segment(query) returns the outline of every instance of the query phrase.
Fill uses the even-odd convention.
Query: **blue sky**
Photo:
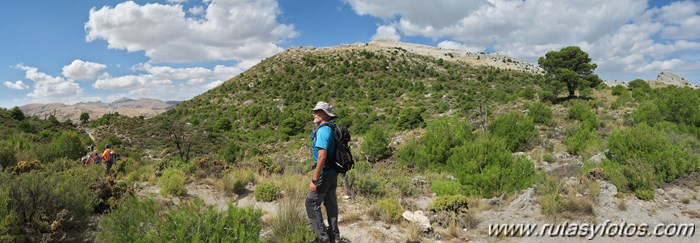
[[[578,0],[445,0],[423,1],[388,0],[264,0],[250,1],[228,0],[96,1],[74,0],[36,0],[32,1],[7,1],[0,10],[0,107],[19,106],[30,103],[72,103],[90,101],[110,102],[123,97],[169,100],[187,100],[248,69],[263,59],[293,46],[313,46],[322,47],[381,39],[390,39],[469,51],[492,51],[533,63],[546,52],[570,45],[578,45],[589,54],[598,65],[597,73],[605,80],[655,79],[660,71],[671,71],[685,77],[692,83],[700,84],[700,16],[700,1]]]

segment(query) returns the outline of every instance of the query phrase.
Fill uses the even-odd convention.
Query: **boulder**
[[[418,210],[418,211],[413,212],[409,211],[405,211],[402,215],[403,218],[410,222],[415,224],[420,227],[423,232],[428,232],[432,231],[432,227],[430,223],[430,221],[427,216],[424,215],[423,211]]]

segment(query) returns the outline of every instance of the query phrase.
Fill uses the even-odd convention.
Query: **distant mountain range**
[[[99,101],[95,102],[83,102],[71,105],[57,103],[41,104],[38,103],[26,105],[19,107],[27,116],[37,116],[41,118],[47,117],[52,114],[60,121],[67,119],[74,121],[78,121],[81,113],[86,112],[90,115],[90,120],[98,118],[105,114],[118,112],[119,114],[134,117],[139,116],[143,116],[147,118],[164,112],[174,107],[182,101],[164,101],[146,98],[141,98],[137,100],[127,98],[123,98],[110,103],[104,103]]]

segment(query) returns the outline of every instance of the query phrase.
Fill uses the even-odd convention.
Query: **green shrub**
[[[219,154],[222,159],[226,162],[232,165],[237,163],[243,156],[244,152],[238,143],[233,142],[229,142],[224,148],[220,150]]]
[[[527,187],[532,184],[535,179],[535,171],[533,162],[521,156],[514,157],[508,148],[503,138],[497,137],[482,136],[473,142],[455,149],[453,154],[448,160],[448,165],[456,174],[464,188],[465,192],[469,194],[477,194],[487,198],[499,193],[510,192]]]
[[[431,182],[431,188],[434,193],[438,196],[457,195],[463,194],[462,190],[462,186],[458,181],[446,180],[434,180],[432,181]]]
[[[692,125],[700,128],[700,92],[689,88],[666,87],[661,89],[655,90],[655,102],[662,113],[666,121],[675,122],[673,123]]]
[[[84,148],[77,133],[73,132],[64,132],[57,136],[54,137],[50,143],[46,145],[40,145],[38,149],[39,159],[44,163],[49,163],[61,158],[72,159],[77,159],[84,156]]]
[[[380,214],[385,222],[398,222],[401,218],[402,213],[403,209],[402,208],[397,201],[398,200],[388,199],[382,199],[377,202],[377,205],[380,211]]]
[[[700,165],[700,158],[686,148],[680,147],[668,137],[676,138],[680,136],[672,132],[662,132],[643,123],[628,129],[614,131],[608,141],[609,152],[608,157],[613,165],[604,165],[605,174],[623,175],[625,180],[617,179],[617,183],[626,183],[624,184],[615,184],[620,188],[632,190],[641,198],[648,199],[653,199],[653,194],[645,191],[654,191],[657,184],[667,183],[685,174],[698,169]]]
[[[427,127],[426,131],[418,141],[408,141],[398,148],[396,154],[398,161],[403,164],[423,168],[428,168],[441,169],[445,165],[448,158],[450,157],[452,148],[460,146],[473,139],[474,135],[472,134],[471,129],[467,123],[455,117],[438,118],[430,122]]]
[[[260,220],[261,212],[253,209],[241,209],[230,204],[227,210],[219,213],[212,206],[205,206],[201,200],[197,199],[191,202],[186,202],[180,206],[170,210],[158,207],[154,201],[150,199],[142,202],[135,198],[131,198],[103,219],[101,223],[101,230],[97,236],[97,241],[108,242],[157,242],[172,241],[195,242],[259,242],[259,233],[261,229]]]
[[[215,128],[222,131],[230,131],[232,127],[230,120],[229,120],[226,118],[220,118],[216,123]]]
[[[534,103],[530,105],[527,107],[528,111],[528,117],[532,119],[535,123],[549,125],[552,121],[552,110],[548,107],[542,103],[538,102],[539,103]]]
[[[392,185],[397,188],[400,196],[403,197],[407,197],[416,195],[419,191],[419,189],[415,187],[411,184],[411,178],[404,176],[399,176],[394,178],[393,178],[390,183]]]
[[[78,167],[73,161],[62,160],[55,163],[69,163],[73,166],[64,170],[56,168],[48,168],[44,171],[34,170],[16,175],[0,173],[0,201],[5,201],[0,208],[0,230],[17,233],[17,227],[21,226],[23,233],[15,234],[20,239],[26,236],[31,241],[41,241],[42,236],[39,232],[48,232],[51,224],[58,222],[52,232],[76,232],[80,232],[89,229],[85,226],[89,220],[97,201],[97,196],[90,188],[100,175],[96,169],[86,169]],[[7,236],[14,238],[11,234]]]
[[[619,96],[623,94],[623,93],[627,93],[627,89],[621,85],[616,85],[612,87],[611,91],[612,95],[617,96]]]
[[[428,210],[435,212],[445,211],[452,212],[457,212],[468,209],[468,197],[461,195],[449,195],[447,196],[439,196],[433,200],[433,202],[429,205]]]
[[[381,197],[387,194],[386,187],[386,179],[379,174],[375,173],[365,172],[367,173],[348,173],[348,181],[350,185],[351,191],[355,194],[359,194],[366,197],[373,198]]]
[[[361,146],[361,151],[370,162],[375,162],[390,155],[390,151],[388,147],[389,139],[387,135],[385,134],[384,129],[378,126],[374,126],[365,136],[365,138]]]
[[[543,156],[543,160],[546,162],[550,163],[555,162],[556,159],[555,158],[551,153],[545,153]]]
[[[663,116],[660,110],[656,104],[652,102],[643,102],[631,115],[633,119],[635,124],[639,124],[645,122],[649,125],[653,126],[657,123],[663,121]]]
[[[587,104],[583,102],[575,102],[569,110],[568,118],[572,120],[576,120],[580,122],[582,129],[593,129],[597,127],[597,120],[595,114]]]
[[[24,241],[23,237],[20,230],[18,223],[18,216],[14,210],[10,207],[11,199],[9,196],[9,188],[0,188],[0,242],[13,242]]]
[[[159,181],[160,190],[160,194],[166,196],[164,195],[169,195],[182,196],[186,194],[187,190],[185,187],[185,180],[186,176],[183,172],[175,168],[168,168],[163,172],[162,176]]]
[[[9,143],[2,141],[0,141],[0,172],[6,168],[14,165],[17,163],[17,159],[15,153],[15,151]]]
[[[639,89],[645,92],[648,92],[652,90],[651,86],[645,81],[641,79],[636,79],[634,80],[629,82],[628,85],[628,89],[633,90]]]
[[[634,99],[632,97],[629,93],[629,92],[626,91],[619,96],[618,96],[616,100],[611,103],[611,109],[616,110],[623,106],[625,106]]]
[[[398,115],[398,121],[397,125],[399,129],[406,130],[421,127],[424,125],[424,120],[421,114],[425,111],[424,108],[408,107],[402,109]]]
[[[271,182],[266,182],[259,184],[256,188],[254,194],[256,201],[270,202],[278,199],[281,195],[280,188],[275,184]]]
[[[564,143],[567,147],[567,151],[572,154],[576,155],[580,155],[586,158],[594,155],[603,149],[603,145],[604,141],[598,136],[594,130],[586,129],[582,128],[578,128],[571,134],[566,134],[564,141]]]
[[[508,150],[515,151],[521,148],[530,139],[535,135],[534,123],[532,119],[516,112],[512,112],[497,118],[490,122],[489,127],[489,133],[505,139]]]

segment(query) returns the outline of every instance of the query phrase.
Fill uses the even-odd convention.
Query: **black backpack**
[[[318,127],[320,128],[324,126],[329,126],[333,131],[334,136],[336,144],[335,149],[335,158],[326,161],[323,168],[330,168],[334,169],[339,173],[345,173],[353,168],[355,162],[350,150],[349,143],[351,136],[346,126],[338,126],[330,122],[327,122]]]

